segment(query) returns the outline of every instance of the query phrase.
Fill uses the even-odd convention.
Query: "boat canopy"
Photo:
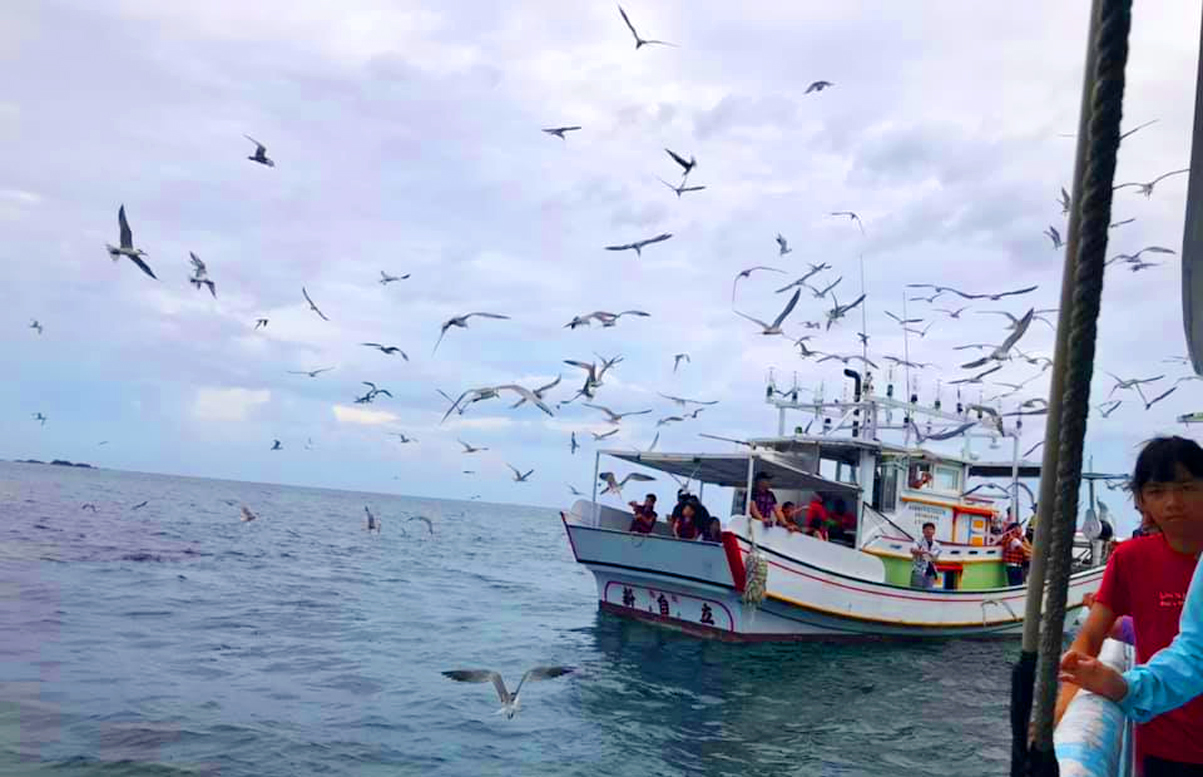
[[[1010,478],[1016,470],[1016,464],[1012,462],[976,462],[969,465],[969,476],[991,478]],[[1019,478],[1036,478],[1040,476],[1042,464],[1038,463],[1019,461],[1017,470]]]
[[[817,490],[832,494],[843,493],[854,495],[859,494],[859,486],[828,479],[806,471],[800,462],[791,462],[788,458],[768,452],[719,454],[674,453],[621,451],[602,451],[606,455],[685,478],[724,487],[743,488],[749,484],[749,459],[754,460],[753,468],[754,472],[766,472],[772,475],[774,489],[801,490]]]

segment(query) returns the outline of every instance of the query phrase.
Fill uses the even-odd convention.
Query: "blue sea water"
[[[1008,673],[1019,648],[1010,642],[747,646],[704,643],[598,612],[592,575],[574,563],[557,514],[550,510],[118,472],[0,463],[0,774],[25,775],[700,775],[969,775],[1006,773],[1008,761]],[[522,710],[512,721],[493,714],[499,705],[490,686],[453,683],[439,673],[452,668],[496,667],[513,684],[525,669],[540,663],[572,664],[575,674],[524,688]],[[364,532],[364,505],[385,521],[381,535]],[[426,515],[435,521],[435,536],[407,516]],[[248,504],[260,520],[240,523],[239,504]]]

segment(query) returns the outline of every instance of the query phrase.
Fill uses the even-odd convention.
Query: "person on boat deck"
[[[634,517],[628,531],[647,534],[652,532],[658,515],[655,510],[656,498],[655,494],[648,493],[643,504],[633,501],[629,503],[634,513]]]
[[[922,526],[922,535],[912,546],[910,551],[913,559],[910,587],[929,589],[933,588],[938,574],[935,568],[935,562],[938,558],[942,550],[941,546],[934,540],[935,524],[931,522],[925,522]]]
[[[815,490],[807,506],[805,519],[804,530],[807,534],[826,541],[828,537],[828,531],[830,524],[830,517],[825,505],[823,496]]]
[[[696,540],[701,534],[698,523],[698,513],[696,508],[698,504],[694,498],[690,496],[680,504],[680,511],[674,510],[674,516],[671,520],[671,527],[675,538],[686,540]]]
[[[687,504],[692,511],[692,517],[700,539],[706,541],[717,542],[721,541],[721,523],[718,518],[713,517],[696,496],[690,498]]]
[[[930,466],[926,464],[912,464],[908,479],[910,488],[916,490],[921,489],[931,483],[932,477]]]
[[[1002,554],[1002,559],[1006,573],[1008,586],[1018,586],[1023,585],[1025,578],[1025,570],[1024,563],[1031,557],[1031,547],[1023,537],[1018,523],[1012,521],[995,544],[1001,548]]]
[[[1161,529],[1158,533],[1121,542],[1108,560],[1100,588],[1083,626],[1063,659],[1064,674],[1071,675],[1078,666],[1092,667],[1085,659],[1097,658],[1104,639],[1119,616],[1132,615],[1137,664],[1148,664],[1153,656],[1171,645],[1178,633],[1188,589],[1197,572],[1199,555],[1203,548],[1203,449],[1195,441],[1175,436],[1156,438],[1146,444],[1137,459],[1130,485],[1136,507],[1147,520]],[[1198,698],[1154,718],[1153,713],[1167,708],[1156,702],[1148,703],[1142,679],[1140,697],[1132,696],[1133,709],[1139,709],[1141,722],[1136,729],[1136,755],[1146,777],[1173,774],[1203,774],[1203,699]],[[1070,675],[1062,685],[1054,717],[1058,722],[1078,688]],[[1172,657],[1157,665],[1174,664]]]
[[[1069,682],[1117,702],[1125,715],[1140,723],[1179,708],[1203,694],[1203,565],[1197,565],[1188,590],[1179,626],[1179,632],[1170,645],[1153,656],[1146,665],[1135,667],[1121,674],[1095,658],[1069,650],[1062,659],[1059,676],[1061,680]],[[1178,769],[1177,774],[1203,774],[1203,766],[1197,765],[1192,769]]]
[[[799,531],[800,527],[796,524],[797,507],[793,501],[786,501],[781,506],[782,519],[776,523],[790,531]]]
[[[830,514],[831,527],[830,534],[834,539],[850,541],[854,538],[856,530],[856,515],[850,511],[845,500],[841,498],[837,498],[834,503],[833,509]]]
[[[749,511],[752,518],[760,521],[767,527],[773,526],[776,521],[784,520],[776,498],[769,486],[772,475],[766,472],[760,472],[755,475],[752,498],[749,507]]]

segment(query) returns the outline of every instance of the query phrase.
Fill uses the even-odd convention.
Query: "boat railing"
[[[1103,697],[1083,690],[1078,692],[1068,706],[1054,734],[1055,751],[1061,773],[1094,777],[1130,777],[1133,771],[1133,726],[1116,705]],[[1133,665],[1133,647],[1124,643],[1108,638],[1100,652],[1099,660],[1121,673]]]

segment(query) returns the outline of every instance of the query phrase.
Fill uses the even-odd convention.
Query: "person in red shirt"
[[[647,534],[652,532],[658,515],[655,510],[656,495],[648,493],[643,504],[633,501],[628,504],[634,512],[634,516],[628,531]]]
[[[1108,561],[1103,580],[1087,618],[1069,650],[1094,658],[1118,617],[1132,615],[1138,664],[1147,662],[1155,653],[1169,645],[1177,634],[1186,593],[1203,547],[1203,449],[1195,441],[1175,436],[1154,439],[1145,446],[1137,460],[1131,483],[1136,508],[1162,532],[1121,542]],[[1170,775],[1203,775],[1203,697],[1136,727],[1136,755],[1146,777]],[[1058,721],[1078,688],[1066,682],[1062,687],[1055,714]]]
[[[805,529],[806,533],[825,541],[828,539],[828,528],[830,521],[828,512],[824,504],[823,497],[818,492],[814,492],[806,510]]]

